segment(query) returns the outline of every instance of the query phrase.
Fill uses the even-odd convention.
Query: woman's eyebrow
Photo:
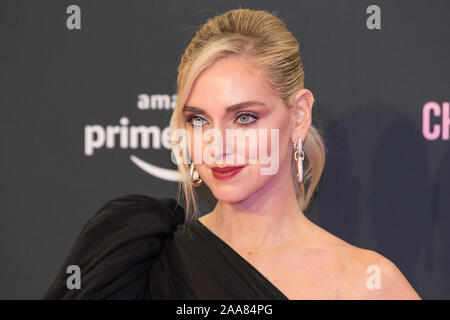
[[[257,105],[266,106],[266,104],[260,101],[252,100],[248,101],[242,102],[226,107],[226,113],[231,112],[244,108],[254,105]],[[193,106],[184,105],[183,112],[188,111],[196,112],[201,113],[206,113],[204,110]]]

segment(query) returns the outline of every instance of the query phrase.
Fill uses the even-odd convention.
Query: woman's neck
[[[309,221],[300,209],[297,202],[294,185],[292,184],[291,171],[287,169],[285,173],[280,173],[249,198],[238,203],[233,203],[218,201],[213,211],[200,219],[206,225],[223,240],[235,247],[242,248],[256,248],[261,246],[266,247],[280,246],[296,240],[303,234]]]

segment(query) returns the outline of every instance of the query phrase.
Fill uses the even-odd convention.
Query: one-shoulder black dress
[[[289,299],[255,268],[227,244],[197,220],[186,225],[184,209],[173,198],[154,198],[142,195],[126,195],[111,200],[104,205],[88,220],[72,247],[65,261],[42,299],[113,299],[130,300],[153,299],[195,299],[285,300]],[[70,273],[66,273],[69,265],[77,265],[81,272],[81,289],[69,289],[66,283]]]

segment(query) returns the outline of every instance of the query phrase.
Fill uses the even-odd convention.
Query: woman
[[[313,94],[304,87],[304,74],[297,41],[278,17],[261,10],[236,9],[210,19],[199,29],[184,53],[178,71],[178,99],[171,121],[172,133],[183,128],[185,145],[173,139],[174,155],[184,179],[181,184],[185,202],[185,210],[173,199],[159,199],[138,195],[127,195],[110,201],[87,222],[64,264],[44,298],[51,299],[421,299],[395,265],[377,252],[356,247],[338,238],[311,222],[304,214],[318,185],[325,162],[325,148],[319,131],[312,126]],[[199,217],[193,187],[206,183],[218,202],[213,210]],[[81,271],[81,289],[68,289],[68,265],[78,265]],[[228,129],[240,138],[251,132],[259,143],[234,144],[234,138],[221,141]],[[204,135],[209,128],[218,134],[215,139],[206,139]],[[270,156],[269,162],[262,161],[261,151]],[[274,136],[262,137],[265,132],[276,132]],[[275,164],[269,174],[267,168]]]

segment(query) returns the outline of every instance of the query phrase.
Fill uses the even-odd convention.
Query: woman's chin
[[[223,188],[219,188],[222,190],[213,190],[213,192],[212,192],[214,196],[218,201],[234,203],[243,201],[247,198],[247,194],[248,190],[243,191],[238,188],[234,188],[233,190],[224,190]]]

